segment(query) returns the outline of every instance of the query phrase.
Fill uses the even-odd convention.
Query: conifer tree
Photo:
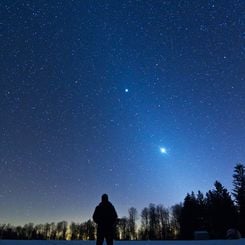
[[[193,239],[193,235],[195,230],[197,227],[197,207],[198,205],[196,197],[193,191],[190,195],[188,192],[184,200],[183,207],[181,212],[180,223],[180,228],[181,238],[184,239]]]
[[[227,230],[234,227],[236,223],[237,219],[237,214],[235,206],[228,191],[223,186],[220,182],[216,181],[214,184],[215,188],[207,193],[207,207],[209,228],[209,232],[210,232],[212,237],[215,238],[225,238]]]
[[[234,185],[233,193],[232,193],[235,199],[236,204],[238,209],[239,223],[239,229],[243,236],[245,236],[245,166],[241,164],[237,164],[234,169],[233,180],[233,187]]]

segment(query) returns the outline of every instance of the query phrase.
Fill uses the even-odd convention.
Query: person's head
[[[103,194],[101,198],[102,202],[108,202],[108,195],[107,194]]]

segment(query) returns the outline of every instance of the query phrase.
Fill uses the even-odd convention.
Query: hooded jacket
[[[105,229],[110,229],[113,227],[117,220],[117,214],[115,209],[113,205],[108,201],[102,201],[96,208],[93,215],[93,219],[96,224],[98,224],[98,227]]]

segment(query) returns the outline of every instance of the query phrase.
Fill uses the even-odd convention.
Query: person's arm
[[[118,216],[116,211],[113,205],[113,214],[114,218],[113,216],[114,220],[114,224],[115,223],[117,222]]]
[[[98,224],[98,220],[99,222],[98,217],[98,207],[96,207],[96,208],[93,215],[93,221],[97,224]]]

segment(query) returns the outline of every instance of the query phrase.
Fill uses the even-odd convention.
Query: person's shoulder
[[[101,208],[102,207],[102,203],[99,203],[96,208]]]
[[[101,208],[101,203],[97,205],[95,209],[96,210],[100,210]]]
[[[110,202],[108,202],[108,205],[112,208],[114,208],[114,205]]]

